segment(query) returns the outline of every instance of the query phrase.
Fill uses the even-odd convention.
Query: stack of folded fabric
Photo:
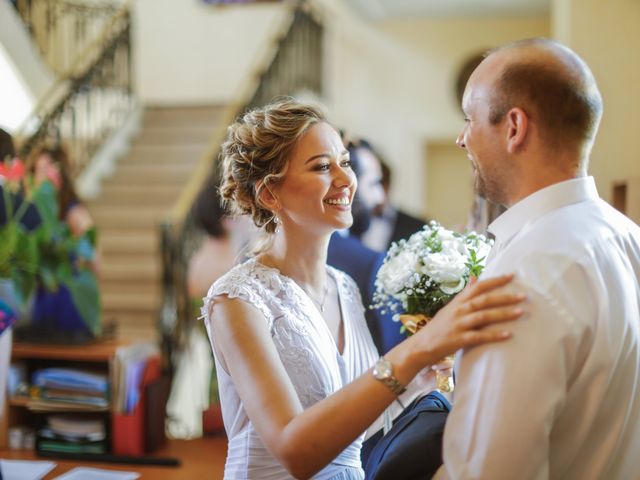
[[[81,453],[103,453],[107,452],[105,437],[105,420],[97,417],[58,415],[48,416],[46,426],[39,431],[36,446],[37,451],[50,452]]]

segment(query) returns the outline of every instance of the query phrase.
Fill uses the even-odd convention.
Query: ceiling
[[[440,17],[465,16],[536,15],[549,13],[550,0],[345,0],[353,9],[368,18],[379,20],[390,18],[414,17]]]

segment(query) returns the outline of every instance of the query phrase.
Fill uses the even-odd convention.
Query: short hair
[[[501,48],[496,51],[506,50],[516,47],[536,47],[551,48],[564,54],[574,66],[573,68],[560,68],[542,60],[526,56],[509,62],[502,71],[497,81],[490,108],[490,122],[494,124],[499,123],[510,109],[518,105],[526,110],[530,108],[529,114],[538,115],[542,136],[553,145],[572,140],[575,144],[590,145],[595,137],[602,112],[602,99],[587,64],[572,51],[558,43],[547,39],[536,38],[519,41]]]
[[[16,154],[14,145],[12,137],[9,133],[4,130],[0,128],[0,163],[8,159],[6,158],[13,158]]]
[[[228,128],[226,139],[221,147],[222,175],[220,193],[225,205],[231,213],[251,215],[256,226],[263,227],[268,233],[273,233],[276,227],[274,214],[263,206],[259,200],[260,188],[276,184],[281,180],[285,173],[291,152],[298,142],[313,125],[327,122],[323,108],[318,105],[299,102],[293,99],[285,99],[249,111]]]

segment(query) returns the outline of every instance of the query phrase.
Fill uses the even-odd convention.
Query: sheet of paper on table
[[[23,480],[40,480],[56,466],[56,463],[49,461],[38,461],[16,460],[0,459],[0,477],[4,480],[18,479]]]
[[[135,472],[110,470],[85,467],[77,467],[54,479],[55,480],[132,480],[137,480],[141,475]]]

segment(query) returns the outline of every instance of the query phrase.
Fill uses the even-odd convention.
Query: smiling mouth
[[[343,206],[349,206],[351,203],[349,198],[347,197],[341,197],[343,198],[333,199],[328,199],[323,202],[330,205]]]

